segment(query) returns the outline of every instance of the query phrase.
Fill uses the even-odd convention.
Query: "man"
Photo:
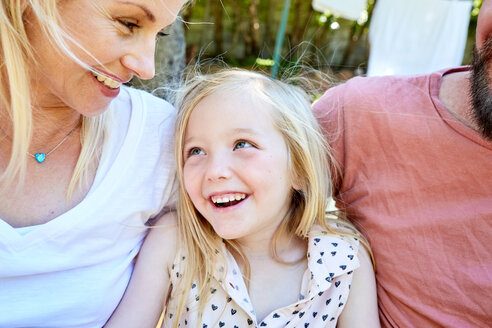
[[[488,327],[492,321],[492,251],[489,246],[492,236],[492,0],[483,0],[476,31],[476,49],[472,66],[450,69],[423,76],[356,78],[330,90],[313,105],[341,168],[341,173],[334,179],[335,195],[338,207],[345,210],[371,242],[377,266],[378,298],[382,327]]]

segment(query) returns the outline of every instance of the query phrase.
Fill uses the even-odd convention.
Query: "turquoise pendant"
[[[44,161],[46,157],[45,153],[36,153],[34,156],[35,160],[39,163],[45,162]]]

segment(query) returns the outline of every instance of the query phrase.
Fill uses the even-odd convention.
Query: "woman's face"
[[[37,62],[31,68],[33,100],[34,105],[41,108],[71,108],[86,116],[92,116],[102,113],[119,93],[120,85],[130,80],[134,75],[143,79],[151,79],[154,75],[154,55],[156,40],[162,31],[174,21],[185,0],[57,0],[62,27],[84,50],[71,41],[67,41],[71,51],[90,68],[83,67],[61,51],[48,40],[30,8],[26,9],[24,16],[27,34],[34,49]]]

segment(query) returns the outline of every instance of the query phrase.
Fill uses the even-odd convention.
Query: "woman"
[[[154,52],[156,40],[174,20],[185,0],[32,0],[26,1],[2,0],[0,27],[0,243],[0,327],[101,327],[118,304],[132,272],[132,263],[146,231],[145,222],[171,204],[174,174],[171,141],[175,111],[169,104],[145,93],[121,86],[135,76],[146,80],[154,76]]]

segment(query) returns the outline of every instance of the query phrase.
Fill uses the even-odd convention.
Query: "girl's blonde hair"
[[[322,134],[319,126],[311,111],[309,97],[301,88],[268,77],[259,73],[237,69],[228,69],[207,75],[198,75],[189,80],[178,93],[175,104],[178,109],[178,113],[175,147],[179,185],[178,215],[182,250],[185,257],[184,269],[180,270],[179,286],[173,286],[172,299],[177,299],[175,328],[186,305],[188,292],[196,278],[200,287],[198,295],[200,301],[199,312],[202,311],[210,290],[211,278],[218,263],[225,266],[225,258],[221,251],[223,244],[241,260],[245,274],[249,279],[250,272],[249,263],[235,240],[223,240],[216,234],[211,226],[196,209],[185,190],[183,178],[184,157],[183,150],[185,133],[190,116],[196,105],[205,97],[219,91],[248,93],[261,103],[273,108],[272,117],[274,125],[283,136],[288,149],[292,178],[300,190],[292,190],[292,199],[288,213],[275,233],[272,243],[272,257],[281,262],[277,255],[276,244],[280,237],[296,235],[304,240],[308,237],[313,226],[318,224],[330,233],[354,236],[361,240],[367,247],[366,241],[347,220],[336,220],[345,228],[337,229],[328,224],[326,212],[332,189],[330,172],[337,172],[335,162]]]
[[[67,39],[87,53],[82,46],[76,43],[60,26],[60,19],[57,6],[58,0],[2,0],[0,10],[0,111],[3,120],[7,120],[13,132],[11,154],[6,168],[0,175],[0,190],[5,190],[15,182],[22,181],[25,175],[28,148],[32,135],[32,96],[30,92],[30,78],[29,65],[35,62],[36,49],[32,48],[27,36],[23,17],[25,9],[29,7],[41,26],[42,30],[54,46],[58,47],[60,51],[81,65],[86,67],[68,47]],[[94,117],[82,117],[81,139],[82,149],[67,192],[67,198],[71,195],[74,189],[99,151],[103,133],[108,114],[107,113]]]

